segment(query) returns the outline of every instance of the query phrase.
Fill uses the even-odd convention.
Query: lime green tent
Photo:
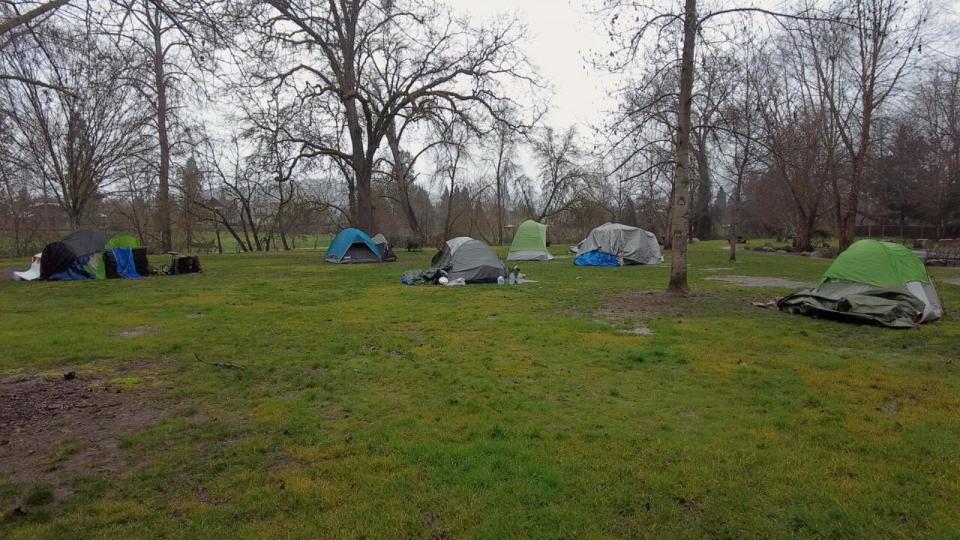
[[[122,233],[113,236],[107,243],[102,250],[105,251],[116,248],[128,248],[132,249],[141,247],[140,243],[137,237],[127,234]],[[106,279],[106,265],[102,251],[97,261],[96,275],[97,279]]]
[[[517,227],[507,260],[527,261],[550,260],[553,258],[548,251],[546,242],[547,226],[532,220],[526,220]]]
[[[921,260],[910,250],[900,244],[870,240],[860,240],[841,253],[825,273],[815,289],[800,292],[782,299],[778,304],[781,310],[793,313],[875,323],[890,327],[909,328],[918,323],[936,320],[942,316],[943,311],[938,294]]]
[[[830,280],[836,280],[873,285],[879,287],[903,287],[911,282],[930,283],[929,278],[923,263],[913,252],[901,244],[871,240],[861,240],[853,244],[839,256],[823,275],[820,284]]]

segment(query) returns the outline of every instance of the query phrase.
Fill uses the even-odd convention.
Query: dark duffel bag
[[[193,256],[182,256],[176,258],[172,269],[172,273],[177,274],[181,274],[198,273],[202,272],[202,268],[200,264],[199,257]]]
[[[105,250],[103,253],[103,260],[106,279],[115,279],[120,277],[117,268],[117,261],[114,254],[111,250]]]
[[[137,273],[141,276],[148,276],[151,274],[147,255],[147,248],[140,247],[142,248],[135,248],[132,250],[134,262]]]

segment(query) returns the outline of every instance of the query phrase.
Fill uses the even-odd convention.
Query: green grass
[[[703,279],[722,274],[769,276],[814,281],[828,261],[741,251],[739,263],[729,263],[719,241],[692,245],[693,310],[638,318],[654,335],[628,335],[632,322],[607,322],[596,311],[618,295],[665,287],[668,267],[576,268],[570,258],[520,266],[537,283],[520,286],[406,287],[398,283],[402,270],[427,267],[430,254],[399,253],[402,263],[364,266],[325,266],[321,253],[204,256],[205,274],[134,281],[23,284],[0,283],[0,371],[10,374],[69,368],[110,372],[129,362],[156,364],[157,373],[117,381],[129,387],[163,386],[168,416],[158,426],[126,436],[120,443],[132,469],[125,479],[72,478],[72,495],[38,519],[0,521],[0,537],[240,537],[476,537],[951,537],[960,527],[960,381],[957,357],[960,321],[952,311],[943,321],[907,332],[814,320],[756,308],[748,303],[789,292],[781,289],[744,289]],[[31,486],[13,485],[0,477],[0,515],[16,505]],[[960,287],[944,284],[939,288],[947,309],[960,305]],[[208,362],[230,362],[246,368],[232,371],[195,361],[195,352]],[[118,334],[139,325],[156,330],[133,339]],[[944,269],[936,275],[960,277],[960,272]]]

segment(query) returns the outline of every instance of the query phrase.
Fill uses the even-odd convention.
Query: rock
[[[692,243],[699,243],[701,239],[694,237],[689,241]]]
[[[68,381],[76,379],[76,375],[75,371],[70,371],[65,373],[64,372],[63,378]]]
[[[775,253],[782,254],[787,254],[788,252],[786,250],[780,249],[775,251],[777,252]]]
[[[763,252],[772,253],[776,251],[772,246],[764,246],[762,249]]]

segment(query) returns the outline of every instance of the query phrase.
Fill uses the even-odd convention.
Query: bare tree
[[[582,154],[576,140],[577,136],[576,129],[572,126],[560,135],[551,126],[542,129],[539,135],[534,137],[531,142],[540,170],[540,203],[531,207],[537,208],[536,221],[542,221],[565,211],[572,207],[577,200],[577,188],[587,176],[580,162]]]
[[[168,251],[172,249],[172,209],[170,193],[171,157],[178,143],[186,142],[175,134],[180,118],[178,112],[186,86],[201,87],[201,81],[196,69],[210,69],[214,43],[205,38],[219,35],[215,27],[198,18],[192,9],[194,3],[183,0],[110,0],[113,20],[104,24],[102,31],[110,35],[120,49],[133,51],[138,60],[124,76],[130,80],[150,106],[157,147],[157,162],[149,165],[155,169],[157,184],[157,200],[161,249]]]
[[[666,55],[667,65],[656,67],[661,73],[679,68],[678,93],[668,92],[657,97],[657,103],[664,103],[676,96],[676,119],[673,140],[675,173],[673,182],[670,230],[672,255],[669,291],[683,293],[688,290],[687,269],[687,249],[690,221],[690,158],[694,89],[696,78],[697,44],[701,35],[707,31],[708,23],[719,17],[731,15],[744,15],[761,14],[789,20],[822,20],[809,8],[797,14],[781,13],[759,7],[721,7],[703,14],[698,13],[697,0],[685,0],[682,11],[677,12],[636,3],[631,0],[607,0],[603,13],[609,16],[609,32],[615,47],[611,54],[611,69],[623,70],[652,48],[660,58],[673,49],[669,39],[677,37],[673,32],[674,25],[682,24],[680,55]],[[645,48],[645,38],[655,34],[656,40],[649,48]],[[630,14],[629,18],[620,19],[622,14]],[[635,15],[638,8],[643,15]]]
[[[5,18],[0,24],[0,37],[4,36],[8,33],[20,26],[26,25],[54,12],[68,3],[70,0],[52,0],[44,2],[39,2],[34,5],[25,11],[21,11],[14,3],[4,7],[12,8],[14,12],[9,14],[4,13]]]
[[[532,81],[526,61],[515,47],[524,30],[511,22],[491,28],[474,28],[437,3],[424,0],[391,1],[349,0],[266,0],[271,9],[252,7],[251,28],[259,38],[256,50],[264,67],[258,78],[266,84],[291,91],[304,101],[327,101],[335,104],[332,112],[343,117],[346,128],[346,141],[303,138],[316,154],[336,157],[349,165],[356,188],[355,225],[372,230],[374,203],[371,180],[380,146],[397,115],[405,109],[415,108],[421,100],[434,100],[453,111],[473,107],[493,114],[506,99],[499,88],[504,78]],[[387,32],[393,32],[393,39],[382,39]]]
[[[209,137],[204,137],[202,148],[204,152],[197,157],[201,160],[201,170],[205,179],[210,183],[209,192],[217,194],[209,197],[204,194],[194,202],[214,215],[217,223],[224,226],[237,243],[242,251],[264,251],[266,238],[262,236],[264,225],[271,220],[271,216],[264,215],[263,194],[264,178],[253,161],[246,157],[241,147],[241,138],[233,134],[228,141],[216,141]]]
[[[760,66],[757,55],[745,50],[742,59],[734,61],[739,76],[723,114],[729,127],[726,136],[728,152],[727,170],[732,180],[732,206],[730,210],[728,235],[730,255],[728,260],[736,261],[738,243],[740,235],[741,215],[744,186],[747,176],[755,173],[762,150],[756,138],[759,130],[759,88],[755,72]]]
[[[35,49],[24,49],[8,67],[28,78],[37,79],[39,74],[49,74],[59,87],[70,88],[70,93],[51,91],[35,85],[9,81],[0,88],[2,107],[13,130],[13,142],[17,147],[17,165],[30,172],[39,183],[38,188],[51,191],[74,229],[81,227],[89,204],[102,190],[116,181],[124,163],[150,151],[144,133],[146,120],[134,89],[125,83],[123,75],[129,68],[128,58],[113,53],[88,36],[58,31],[55,39],[43,45],[41,53]]]
[[[470,159],[468,147],[475,133],[470,126],[455,117],[451,119],[438,118],[436,122],[437,139],[443,142],[437,148],[436,160],[438,165],[436,176],[444,186],[445,200],[445,212],[443,232],[443,238],[449,238],[456,221],[460,214],[467,210],[467,203],[469,199],[469,192],[466,187],[463,175]]]
[[[495,233],[494,237],[498,245],[502,245],[504,241],[504,233],[507,208],[509,201],[509,186],[520,170],[517,161],[517,133],[508,123],[496,122],[487,143],[490,150],[488,162],[493,174],[493,186],[495,217]]]
[[[826,20],[806,21],[803,27],[805,42],[819,84],[818,89],[825,99],[849,162],[846,174],[836,175],[831,179],[834,202],[834,214],[841,251],[854,241],[855,228],[865,176],[873,148],[871,142],[873,124],[879,110],[895,91],[921,47],[920,28],[926,15],[924,6],[913,6],[898,0],[849,0],[840,5],[838,16],[844,16],[843,23]]]
[[[272,230],[278,232],[284,250],[290,250],[285,223],[285,213],[297,193],[297,176],[310,162],[309,158],[305,155],[303,145],[292,141],[291,132],[295,125],[298,112],[291,104],[280,103],[278,99],[270,97],[256,98],[252,96],[242,106],[247,127],[243,133],[244,138],[253,145],[250,158],[252,162],[269,180],[269,188],[265,188],[265,195],[275,202],[274,219],[268,238],[272,237]]]

